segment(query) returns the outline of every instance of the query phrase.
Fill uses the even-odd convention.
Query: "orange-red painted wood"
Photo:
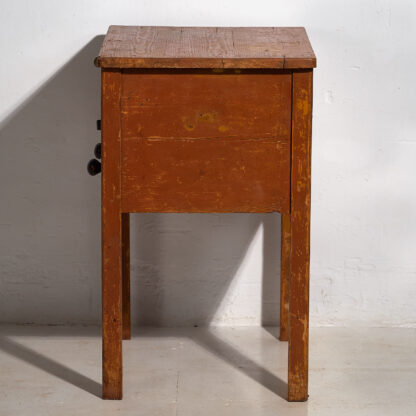
[[[213,138],[209,139],[145,139],[123,140],[122,175],[122,212],[289,212],[290,153],[289,144],[272,138],[266,139]]]
[[[120,113],[119,108],[121,88],[121,74],[119,70],[102,70],[102,325],[103,347],[103,380],[102,393],[104,399],[122,399],[122,272],[121,249],[122,245],[121,230],[121,185],[120,176],[121,134]]]
[[[208,71],[176,71],[138,71],[123,73],[122,114],[122,211],[128,212],[289,212],[290,184],[291,76],[287,71],[236,72],[215,73]]]
[[[122,106],[122,123],[123,141],[141,137],[150,138],[226,138],[230,137],[247,138],[277,138],[282,142],[289,143],[291,126],[291,74],[287,71],[225,71],[220,73],[207,70],[198,71],[170,70],[152,71],[123,71]]]
[[[293,73],[293,86],[292,149],[291,196],[291,206],[290,227],[291,233],[289,315],[289,351],[288,386],[288,397],[290,401],[305,401],[308,397],[308,358],[309,336],[309,275],[310,241],[311,164],[311,134],[312,112],[312,70],[306,70]]]

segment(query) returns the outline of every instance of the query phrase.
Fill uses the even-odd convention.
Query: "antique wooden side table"
[[[130,339],[129,213],[140,212],[179,213],[236,212],[257,213],[280,212],[282,216],[281,313],[280,340],[289,340],[288,397],[289,401],[305,401],[308,396],[308,350],[311,150],[312,76],[316,60],[304,28],[142,27],[111,26],[95,63],[101,68],[102,90],[102,278],[103,399],[122,399],[122,339]]]

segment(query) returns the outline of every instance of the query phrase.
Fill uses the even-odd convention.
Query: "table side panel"
[[[287,72],[216,73],[211,71],[193,72],[186,71],[130,72],[123,72],[123,83],[121,103],[122,123],[122,212],[289,212],[290,200],[290,145],[291,123],[291,74]]]

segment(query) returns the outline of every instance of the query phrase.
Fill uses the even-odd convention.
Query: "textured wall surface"
[[[333,325],[416,326],[416,188],[413,181],[416,176],[416,85],[414,75],[416,64],[416,5],[412,0],[336,1],[194,1],[113,1],[105,0],[57,2],[51,0],[0,2],[0,43],[3,57],[0,69],[0,318],[1,322],[98,323],[100,315],[100,179],[87,176],[86,165],[99,138],[94,121],[100,117],[99,71],[92,63],[109,24],[165,25],[306,26],[318,59],[314,89],[311,287],[311,317],[313,325]],[[132,306],[134,323],[164,325],[239,325],[278,324],[279,297],[280,215],[132,215]]]

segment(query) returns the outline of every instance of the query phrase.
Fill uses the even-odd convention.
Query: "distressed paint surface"
[[[290,260],[289,326],[289,357],[288,380],[288,396],[290,401],[305,401],[308,397],[308,365],[309,327],[309,278],[310,244],[311,158],[312,87],[312,70],[305,70],[293,73],[292,156],[291,187],[291,204],[290,227],[291,237]]]
[[[276,211],[289,212],[289,156],[290,150],[287,143],[282,143],[274,139],[171,139],[145,139],[127,140],[123,141],[122,202],[122,210],[126,212],[271,212]]]
[[[290,126],[291,74],[287,71],[231,71],[213,72],[209,70],[190,71],[182,70],[136,71],[123,71],[122,106],[122,127],[124,140],[142,137],[149,138],[214,138],[218,137],[259,138],[277,138],[281,141],[290,142]]]
[[[180,71],[123,71],[122,115],[122,210],[128,212],[289,212],[291,96],[291,74],[286,71],[267,71],[242,73],[228,72],[215,73],[203,71],[186,72]]]

